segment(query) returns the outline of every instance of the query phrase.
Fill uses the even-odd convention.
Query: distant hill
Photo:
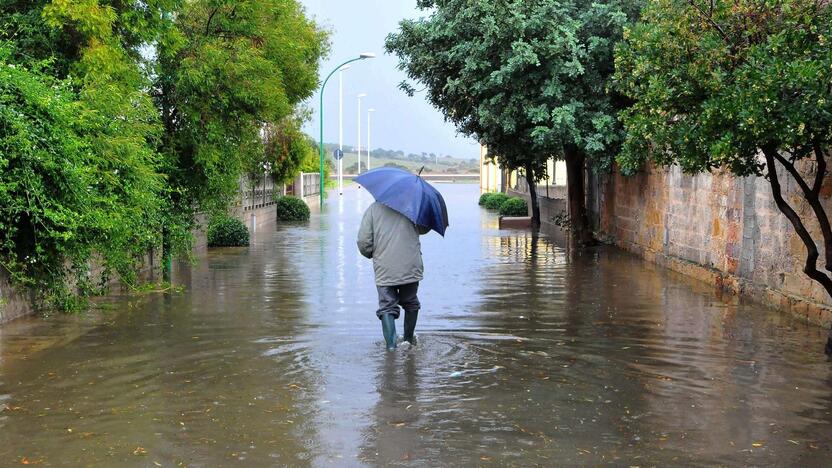
[[[458,158],[448,155],[440,155],[433,153],[408,153],[398,150],[388,150],[381,148],[373,149],[370,156],[370,169],[385,166],[399,167],[416,173],[424,166],[423,173],[428,174],[441,173],[456,174],[479,173],[479,160],[475,158],[466,159]],[[357,156],[353,147],[344,145],[344,173],[353,174],[358,171]],[[328,159],[334,159],[334,150],[339,146],[335,144],[327,143],[324,148]],[[366,151],[362,149],[362,171],[366,170],[367,160]]]

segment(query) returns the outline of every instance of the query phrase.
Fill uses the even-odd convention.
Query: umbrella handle
[[[424,170],[425,166],[422,166],[419,171],[417,175],[420,176],[421,176],[422,171]]]

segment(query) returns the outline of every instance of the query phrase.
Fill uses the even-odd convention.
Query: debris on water
[[[449,377],[454,377],[452,378],[460,377],[464,374],[461,373],[463,372],[457,371],[450,373]]]

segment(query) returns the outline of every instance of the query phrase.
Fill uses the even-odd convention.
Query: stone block
[[[650,260],[713,284],[717,282],[726,290],[745,293],[754,299],[794,314],[812,323],[832,323],[832,301],[824,291],[802,273],[805,248],[790,224],[774,205],[768,181],[758,177],[735,178],[725,171],[690,176],[682,173],[678,167],[664,168],[649,167],[637,177],[610,176],[601,189],[604,208],[609,215],[602,220],[602,229],[615,234],[617,244],[634,252],[656,251],[663,252]],[[824,206],[832,213],[832,174],[824,183]],[[799,188],[791,181],[782,186],[788,200],[794,202]],[[816,223],[808,222],[807,225],[821,246]],[[795,208],[800,214],[809,213],[805,203],[796,203]],[[800,167],[802,171],[813,170],[810,166]]]
[[[499,217],[499,229],[529,229],[531,226],[531,217]]]

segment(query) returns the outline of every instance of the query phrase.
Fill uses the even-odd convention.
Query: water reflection
[[[420,289],[423,307],[418,328],[419,346],[386,353],[379,329],[371,264],[357,253],[353,239],[371,196],[355,187],[329,200],[329,209],[306,224],[257,230],[251,249],[214,250],[198,265],[180,265],[175,278],[187,287],[186,293],[113,298],[114,311],[99,315],[22,321],[0,329],[0,465],[36,462],[46,465],[277,465],[536,465],[825,464],[832,452],[832,373],[821,352],[825,331],[796,323],[778,313],[715,294],[710,288],[608,248],[570,251],[525,231],[499,231],[495,216],[477,207],[477,187],[441,185],[450,208],[451,224],[446,240],[432,233],[423,239],[426,277]]]

